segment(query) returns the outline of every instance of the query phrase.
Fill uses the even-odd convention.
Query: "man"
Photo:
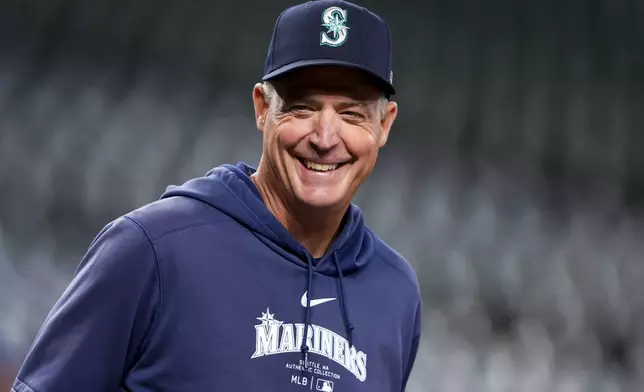
[[[286,9],[277,20],[269,49],[263,81],[255,86],[252,94],[257,126],[263,135],[263,152],[257,170],[243,163],[215,167],[205,176],[167,189],[160,199],[109,223],[92,242],[70,285],[47,318],[14,383],[13,392],[193,391],[403,391],[417,355],[421,326],[421,302],[416,277],[410,265],[366,227],[359,209],[350,202],[362,182],[369,176],[397,114],[397,105],[388,98],[393,94],[389,29],[381,18],[361,7],[343,1],[317,0]]]

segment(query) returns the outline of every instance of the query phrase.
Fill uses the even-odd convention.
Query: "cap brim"
[[[392,84],[370,69],[353,63],[338,60],[328,59],[314,59],[310,60],[303,60],[294,62],[283,66],[265,75],[261,80],[266,81],[296,70],[303,68],[315,66],[334,65],[357,69],[361,70],[374,77],[387,96],[394,95],[396,92]]]

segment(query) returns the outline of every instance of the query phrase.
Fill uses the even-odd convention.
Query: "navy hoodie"
[[[346,214],[341,231],[325,256],[315,260],[278,221],[267,208],[249,176],[255,169],[245,164],[217,166],[204,176],[167,189],[160,199],[114,220],[99,233],[82,259],[72,281],[45,320],[19,372],[12,392],[159,392],[288,391],[385,392],[404,391],[418,349],[421,324],[421,301],[416,276],[409,264],[366,227],[359,209],[352,205]]]

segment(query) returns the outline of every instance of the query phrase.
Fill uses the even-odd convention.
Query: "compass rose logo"
[[[322,14],[322,27],[327,29],[321,33],[320,45],[326,45],[336,47],[343,45],[346,41],[348,34],[349,27],[346,26],[347,20],[347,11],[336,6],[332,6],[324,10]]]

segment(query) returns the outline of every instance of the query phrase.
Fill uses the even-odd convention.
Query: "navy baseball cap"
[[[337,65],[359,69],[371,75],[387,96],[395,94],[393,80],[391,38],[389,27],[381,17],[361,6],[342,0],[314,0],[285,9],[279,16],[275,24],[266,59],[263,80],[266,81],[289,72],[306,67],[325,65]]]

